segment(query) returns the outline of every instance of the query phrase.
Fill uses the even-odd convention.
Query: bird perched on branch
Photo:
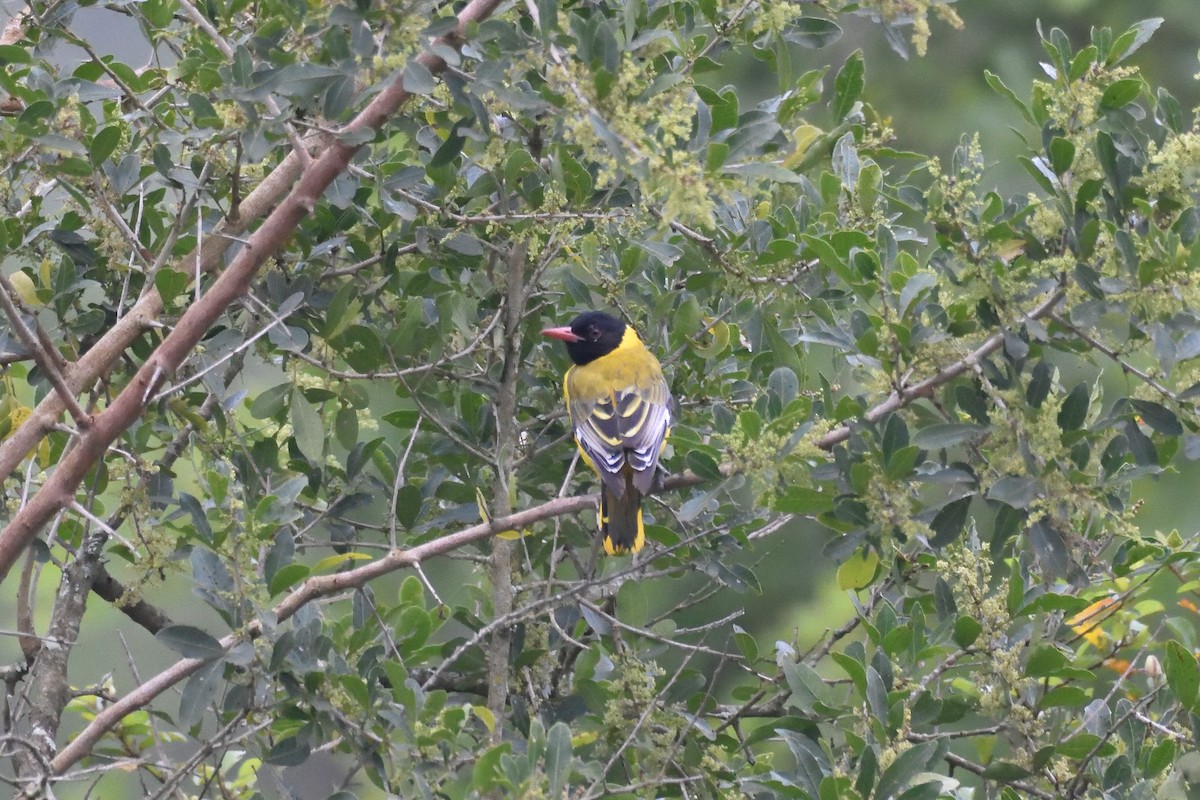
[[[671,418],[669,389],[656,356],[649,352],[632,327],[604,312],[592,311],[578,316],[569,326],[544,329],[542,334],[565,342],[568,354],[574,363],[564,377],[564,397],[578,446],[585,461],[602,479],[600,515],[600,527],[605,551],[611,555],[640,550],[645,542],[640,501],[653,487],[660,454],[669,433]]]

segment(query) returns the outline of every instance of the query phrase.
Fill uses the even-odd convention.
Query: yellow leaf
[[[855,590],[863,588],[871,584],[876,574],[879,564],[879,557],[872,549],[862,549],[852,555],[838,568],[836,577],[839,588],[843,590]]]
[[[1026,246],[1026,241],[1013,239],[1001,242],[994,246],[997,257],[1003,264],[1007,265],[1019,256],[1023,254]]]
[[[35,307],[43,305],[37,294],[35,284],[28,274],[22,271],[17,271],[9,278],[16,293],[25,305]]]
[[[34,409],[22,405],[18,405],[10,412],[9,417],[11,424],[10,431],[14,431],[28,419],[32,414]]]
[[[516,540],[528,535],[529,535],[528,528],[519,532],[515,530],[507,530],[496,534],[496,537],[507,540]]]
[[[323,559],[313,566],[310,574],[315,574],[331,570],[347,562],[352,561],[370,560],[372,557],[366,553],[354,552],[348,552],[348,553],[333,555]]]
[[[487,506],[487,503],[482,490],[476,487],[475,491],[477,506],[482,522],[489,523],[491,519]],[[512,529],[496,533],[496,537],[507,540],[516,540],[528,534],[528,530],[520,532]]]
[[[712,337],[712,341],[705,346],[694,342],[693,347],[697,354],[706,359],[718,357],[728,347],[730,340],[730,326],[723,322],[718,321],[707,328]]]
[[[825,131],[810,124],[802,124],[793,131],[792,137],[794,144],[794,151],[786,157],[783,163],[785,167],[792,168],[799,164],[803,159],[809,148]]]
[[[1066,621],[1071,626],[1073,630],[1096,648],[1103,648],[1109,639],[1108,634],[1099,627],[1100,622],[1108,617],[1120,607],[1120,603],[1117,599],[1109,597],[1099,599]]]
[[[32,415],[34,409],[17,404],[8,414],[8,424],[2,438],[7,438]],[[42,438],[39,445],[36,445],[27,452],[26,456],[36,452],[38,466],[45,468],[52,465],[50,446],[49,438]]]
[[[495,726],[495,718],[492,712],[486,706],[478,705],[471,705],[472,712],[484,723],[490,733],[494,732]]]
[[[593,743],[598,737],[597,731],[586,731],[571,737],[572,748],[579,748]]]
[[[487,504],[482,490],[476,487],[475,492],[477,505],[482,522],[486,523],[490,522],[490,515],[487,508]]]

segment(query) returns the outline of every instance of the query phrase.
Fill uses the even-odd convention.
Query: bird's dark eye
[[[597,341],[601,338],[602,334],[601,330],[597,326],[593,326],[589,328],[589,336],[592,341]]]

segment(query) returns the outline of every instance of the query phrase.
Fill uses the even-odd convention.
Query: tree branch
[[[527,250],[523,242],[513,242],[506,258],[503,351],[503,374],[495,401],[496,436],[495,443],[495,476],[492,489],[492,502],[495,512],[504,516],[511,514],[512,506],[510,487],[513,457],[517,447],[518,429],[516,423],[517,392],[521,365],[521,335],[524,310],[528,296],[525,285],[526,260]],[[495,629],[487,645],[488,681],[488,708],[496,722],[492,732],[494,744],[501,742],[505,729],[504,720],[507,706],[512,632],[508,625]],[[515,541],[498,537],[493,539],[489,575],[492,585],[493,617],[505,617],[513,611],[514,594],[512,577],[515,547]]]
[[[45,778],[44,763],[53,753],[62,710],[72,696],[67,676],[69,656],[75,643],[99,562],[99,550],[85,547],[74,561],[63,570],[53,615],[45,639],[53,641],[53,646],[41,645],[30,669],[32,681],[26,694],[29,705],[26,713],[14,721],[13,729],[24,732],[37,749],[37,754],[23,750],[14,755],[18,773],[25,777]]]
[[[867,411],[863,418],[872,423],[920,398],[930,396],[939,387],[974,368],[1003,345],[1006,328],[994,334],[963,358],[941,369],[933,375],[915,384],[897,389],[884,401]],[[1051,314],[1065,296],[1065,288],[1059,284],[1044,301],[1023,317],[1022,321],[1041,319]],[[814,440],[813,444],[822,449],[829,450],[850,437],[852,427],[844,425]]]
[[[590,494],[574,497],[557,498],[539,506],[471,526],[410,549],[394,550],[382,559],[345,572],[311,578],[273,608],[275,623],[283,623],[311,601],[363,586],[380,577],[421,563],[431,558],[489,538],[500,532],[527,527],[540,521],[594,507],[598,496]],[[50,766],[54,774],[59,774],[87,755],[103,735],[125,716],[150,702],[160,694],[192,674],[207,662],[199,659],[182,659],[99,713],[88,726],[53,759]],[[245,639],[231,634],[220,640],[226,652]],[[262,634],[261,622],[255,621],[246,626],[246,636],[253,638]]]
[[[119,395],[79,439],[77,446],[59,465],[52,476],[0,534],[0,581],[4,578],[20,553],[55,513],[70,501],[80,481],[93,464],[102,458],[108,446],[142,414],[150,398],[166,377],[174,373],[204,334],[229,306],[247,290],[262,263],[282,246],[302,220],[311,213],[321,194],[347,167],[362,145],[348,144],[345,136],[337,139],[306,169],[285,200],[270,214],[200,301],[190,306],[173,329]],[[342,130],[342,135],[380,128],[410,96],[399,76]],[[467,25],[489,17],[501,0],[474,0],[459,15],[458,30],[440,40],[442,44],[456,45],[462,42]],[[446,62],[428,51],[416,60],[432,72],[441,72]],[[4,449],[20,438],[20,430],[0,446],[0,477],[20,459],[7,463]],[[152,306],[161,309],[161,300],[154,293],[155,302]],[[19,451],[22,457],[32,443]]]

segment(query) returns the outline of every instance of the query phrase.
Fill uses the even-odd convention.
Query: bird
[[[568,326],[545,328],[542,335],[563,341],[573,363],[564,376],[563,393],[574,436],[583,459],[601,478],[600,530],[606,554],[613,555],[639,551],[646,543],[640,501],[654,485],[660,454],[669,435],[672,420],[670,391],[658,359],[648,350],[633,327],[603,311],[589,311],[576,317]]]

